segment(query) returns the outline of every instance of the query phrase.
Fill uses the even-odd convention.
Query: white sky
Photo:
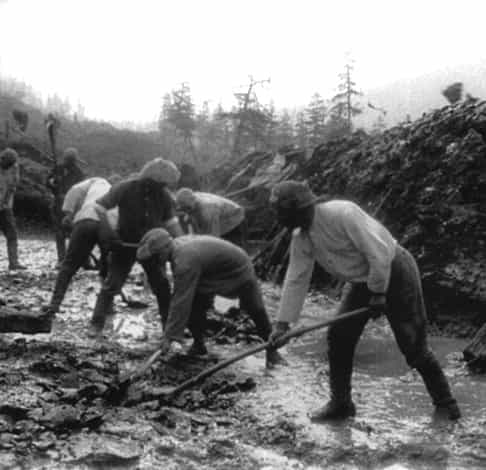
[[[225,107],[234,103],[233,92],[241,91],[250,74],[257,79],[271,78],[271,83],[257,90],[263,101],[273,98],[276,108],[306,105],[315,91],[329,98],[335,90],[345,51],[351,50],[356,62],[356,81],[360,89],[366,90],[400,78],[418,75],[448,65],[478,62],[486,56],[485,0],[355,0],[76,0],[0,0],[0,73],[27,81],[44,95],[56,93],[75,104],[80,100],[90,117],[119,121],[149,121],[158,117],[162,95],[185,81],[190,84],[196,104],[208,99],[212,108],[220,101]]]

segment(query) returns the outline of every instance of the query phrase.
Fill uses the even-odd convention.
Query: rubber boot
[[[451,420],[456,420],[461,417],[461,413],[456,401],[452,395],[448,381],[437,359],[431,354],[430,352],[416,368],[423,380],[428,392],[431,397],[437,413],[444,414]]]
[[[9,270],[23,270],[28,269],[19,263],[18,258],[18,244],[17,239],[7,239],[7,250],[9,262]]]
[[[203,339],[201,338],[197,338],[199,339],[194,339],[193,343],[187,351],[186,355],[192,356],[199,357],[208,355],[208,351]]]
[[[338,420],[350,417],[355,416],[356,412],[355,406],[351,398],[351,388],[352,360],[347,364],[340,363],[337,359],[332,360],[330,355],[330,373],[329,377],[330,393],[330,399],[326,405],[312,413],[310,416],[311,421],[316,422],[321,422],[331,420]]]
[[[97,299],[93,313],[90,323],[90,335],[95,336],[101,334],[105,325],[107,316],[109,316],[113,311],[113,295],[108,293],[106,290],[102,289],[98,295]]]
[[[71,277],[61,268],[57,277],[55,287],[49,305],[43,306],[43,311],[47,313],[54,314],[58,312],[64,298],[70,282]]]

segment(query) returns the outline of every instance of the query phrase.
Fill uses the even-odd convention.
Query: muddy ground
[[[359,345],[353,379],[354,397],[358,410],[356,418],[335,424],[315,425],[309,422],[306,413],[322,404],[328,398],[327,365],[323,332],[311,333],[283,349],[289,365],[266,371],[263,353],[248,358],[217,374],[200,386],[182,394],[175,401],[153,400],[150,395],[161,385],[177,383],[212,365],[217,358],[226,358],[257,343],[251,325],[232,311],[225,316],[213,314],[211,324],[210,357],[203,360],[190,359],[182,353],[167,363],[160,363],[141,381],[131,388],[123,404],[107,403],[107,389],[120,372],[136,368],[156,348],[161,332],[153,297],[147,310],[132,310],[117,299],[117,315],[105,341],[97,342],[86,337],[86,328],[99,285],[95,271],[83,271],[78,274],[50,333],[31,336],[3,334],[0,341],[0,469],[103,469],[107,468],[144,469],[244,469],[465,468],[486,468],[486,381],[483,376],[471,375],[462,361],[462,352],[467,340],[433,336],[431,341],[447,373],[465,417],[456,424],[436,415],[418,375],[409,370],[398,352],[391,333],[384,319],[369,324]],[[37,309],[49,299],[56,273],[54,243],[47,239],[23,238],[20,244],[22,259],[30,268],[27,272],[8,273],[4,244],[0,248],[0,288],[9,305],[21,305],[25,308]],[[322,294],[309,295],[301,323],[309,324],[332,314],[332,303]],[[269,312],[274,316],[279,296],[279,288],[265,283],[264,292]],[[136,268],[125,291],[134,298],[144,298],[143,286],[138,285]],[[231,304],[223,299],[217,299],[216,311],[226,312]]]

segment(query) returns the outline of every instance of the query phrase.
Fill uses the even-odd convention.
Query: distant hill
[[[419,118],[424,113],[436,108],[440,108],[448,104],[447,100],[442,96],[442,90],[454,82],[463,82],[465,92],[482,99],[486,99],[486,59],[475,65],[461,65],[442,69],[431,73],[418,76],[414,78],[398,80],[385,86],[374,89],[366,90],[361,100],[364,108],[363,114],[355,120],[355,124],[359,127],[371,128],[380,113],[367,107],[367,103],[371,102],[374,106],[385,109],[387,113],[385,120],[387,127],[389,127],[406,120],[408,114],[412,120]]]
[[[87,120],[78,121],[61,117],[61,126],[58,134],[58,151],[60,155],[65,147],[73,146],[78,149],[81,157],[87,164],[87,173],[91,175],[107,176],[114,171],[124,175],[137,171],[147,161],[161,155],[161,149],[157,132],[148,133],[116,128],[112,124]],[[3,124],[6,119],[12,120],[12,110],[16,108],[27,112],[29,116],[29,123],[26,131],[27,139],[12,133],[13,141],[27,141],[44,150],[49,150],[47,134],[44,125],[44,115],[39,109],[26,104],[12,96],[0,95],[0,137],[3,137]]]
[[[78,121],[61,117],[61,126],[58,133],[58,153],[60,157],[64,148],[71,146],[78,148],[81,157],[86,163],[84,170],[88,176],[108,176],[114,172],[124,176],[139,170],[145,162],[162,155],[158,132],[147,133],[117,128],[107,123],[86,120]],[[44,113],[39,109],[24,103],[14,96],[0,93],[0,151],[6,145],[4,124],[7,120],[12,122],[12,110],[17,109],[27,112],[29,119],[28,126],[24,137],[12,132],[9,144],[18,150],[20,156],[21,178],[15,201],[16,213],[26,219],[48,220],[48,209],[52,196],[46,187],[45,182],[52,165],[42,154],[42,152],[50,153],[48,138],[44,123]]]

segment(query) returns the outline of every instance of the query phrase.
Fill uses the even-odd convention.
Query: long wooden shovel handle
[[[119,379],[119,384],[122,385],[131,384],[139,378],[143,376],[145,373],[160,356],[162,351],[159,349],[153,353],[140,367],[123,377]]]
[[[176,395],[198,383],[220,370],[246,357],[264,350],[271,346],[270,342],[266,342],[238,354],[209,368],[192,378],[184,382],[172,389],[166,389],[160,392],[160,394],[155,393],[153,398],[158,398],[169,395]],[[368,312],[369,308],[365,307],[342,314],[307,327],[302,327],[288,332],[281,337],[281,341],[287,341],[293,338],[299,337],[309,332],[351,319]]]

